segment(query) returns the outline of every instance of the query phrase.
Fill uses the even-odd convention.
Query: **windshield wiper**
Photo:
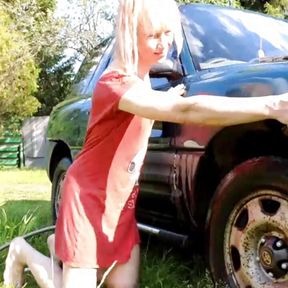
[[[258,58],[259,63],[268,63],[279,62],[288,61],[288,55],[284,55],[286,56],[270,56],[262,57]]]

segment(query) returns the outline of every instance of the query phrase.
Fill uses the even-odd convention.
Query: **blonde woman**
[[[21,238],[16,238],[10,246],[4,276],[5,283],[20,287],[22,283],[23,266],[27,264],[40,287],[95,288],[104,273],[107,287],[127,288],[138,287],[138,275],[140,259],[139,238],[134,212],[138,189],[137,182],[154,119],[180,123],[198,123],[213,125],[229,125],[249,122],[269,118],[273,118],[288,123],[288,95],[251,98],[232,98],[208,96],[181,97],[186,87],[180,85],[166,92],[153,91],[149,84],[149,71],[152,65],[164,60],[174,40],[180,52],[182,41],[179,14],[175,0],[120,0],[113,61],[110,67],[102,76],[95,89],[85,143],[81,152],[68,171],[63,185],[62,198],[58,219],[56,224],[55,243],[56,254],[64,267],[59,266],[57,261],[52,261],[35,250]],[[54,239],[51,235],[49,241],[50,253],[54,256]]]

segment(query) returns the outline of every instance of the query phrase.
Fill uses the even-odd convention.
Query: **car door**
[[[173,191],[174,184],[173,186],[177,158],[174,141],[178,125],[162,121],[155,121],[151,133],[149,140],[148,149],[144,162],[143,168],[140,179],[140,192],[137,207],[137,218],[139,222],[172,230],[175,223],[175,219],[179,219],[179,215],[177,207],[177,191]],[[178,81],[172,81],[165,77],[155,77],[151,76],[151,82],[152,88],[156,90],[167,90],[173,86],[177,85]]]

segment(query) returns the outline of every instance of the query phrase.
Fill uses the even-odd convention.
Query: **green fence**
[[[17,137],[18,136],[14,136],[12,137],[0,137],[0,167],[16,167],[21,168],[23,165],[24,160],[23,159],[23,147],[22,140],[21,136]]]

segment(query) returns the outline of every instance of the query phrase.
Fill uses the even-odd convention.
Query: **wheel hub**
[[[268,275],[272,278],[278,279],[284,277],[288,272],[288,247],[287,243],[283,240],[275,236],[266,236],[261,239],[259,247],[259,260],[262,267]]]

